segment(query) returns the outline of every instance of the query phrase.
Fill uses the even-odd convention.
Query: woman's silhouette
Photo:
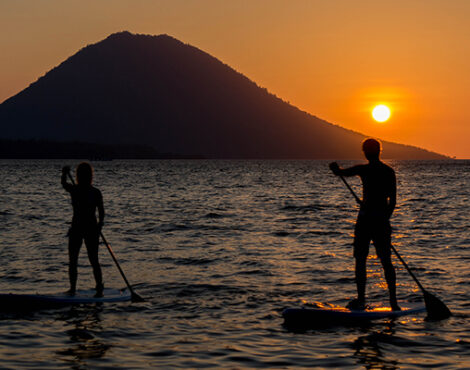
[[[96,285],[96,292],[95,297],[99,297],[103,296],[103,287],[101,267],[99,263],[98,254],[99,238],[104,219],[104,211],[102,195],[98,189],[92,186],[93,174],[93,167],[88,163],[84,162],[79,164],[76,171],[77,185],[67,183],[67,176],[70,170],[67,166],[62,169],[61,183],[65,190],[71,194],[73,211],[72,225],[68,233],[69,241],[68,249],[69,251],[69,272],[70,288],[68,292],[70,295],[74,295],[76,290],[77,274],[77,266],[79,253],[82,242],[84,239],[87,250],[89,260],[92,266]],[[98,210],[99,221],[97,221],[96,214],[96,210]]]

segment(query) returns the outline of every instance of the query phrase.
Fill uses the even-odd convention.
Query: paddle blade
[[[433,320],[440,320],[445,319],[453,315],[446,305],[438,298],[427,291],[423,291],[424,298],[426,309],[428,314],[426,319]]]
[[[131,297],[131,301],[134,302],[143,302],[145,301],[144,298],[143,298],[139,295],[133,291],[132,290]]]

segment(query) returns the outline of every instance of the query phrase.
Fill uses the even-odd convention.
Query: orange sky
[[[233,1],[211,0],[103,0],[97,1],[23,0],[0,2],[0,102],[22,90],[39,77],[86,45],[97,42],[114,32],[125,30],[135,33],[157,34],[166,33],[210,53],[285,100],[312,114],[338,125],[387,140],[414,145],[459,158],[470,158],[470,111],[464,107],[469,106],[470,87],[470,0],[401,0],[387,1],[333,0],[241,0]],[[386,103],[392,108],[392,118],[386,123],[379,124],[372,120],[370,111],[375,103]]]

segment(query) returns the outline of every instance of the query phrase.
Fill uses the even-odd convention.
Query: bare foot
[[[103,297],[104,285],[102,284],[98,285],[97,284],[96,291],[96,292],[94,296],[96,298],[101,298]]]
[[[352,300],[346,305],[346,309],[347,308],[351,310],[365,310],[366,308],[365,302],[360,300],[356,298]]]

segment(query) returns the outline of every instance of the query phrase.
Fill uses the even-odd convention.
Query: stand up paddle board
[[[364,310],[353,310],[343,307],[315,302],[310,304],[306,307],[298,308],[288,308],[284,310],[282,314],[286,325],[298,327],[310,327],[341,324],[351,324],[380,319],[389,318],[394,318],[426,312],[425,306],[421,304],[400,302],[401,311],[392,311],[390,307],[379,306],[369,307]]]
[[[87,304],[111,302],[122,302],[131,300],[131,293],[126,289],[116,289],[104,288],[103,297],[95,298],[94,296],[96,292],[94,289],[86,290],[78,290],[74,296],[71,296],[66,293],[50,294],[16,294],[12,293],[6,294],[0,294],[0,311],[7,311],[11,312],[36,310],[38,309],[58,307],[79,304]]]

